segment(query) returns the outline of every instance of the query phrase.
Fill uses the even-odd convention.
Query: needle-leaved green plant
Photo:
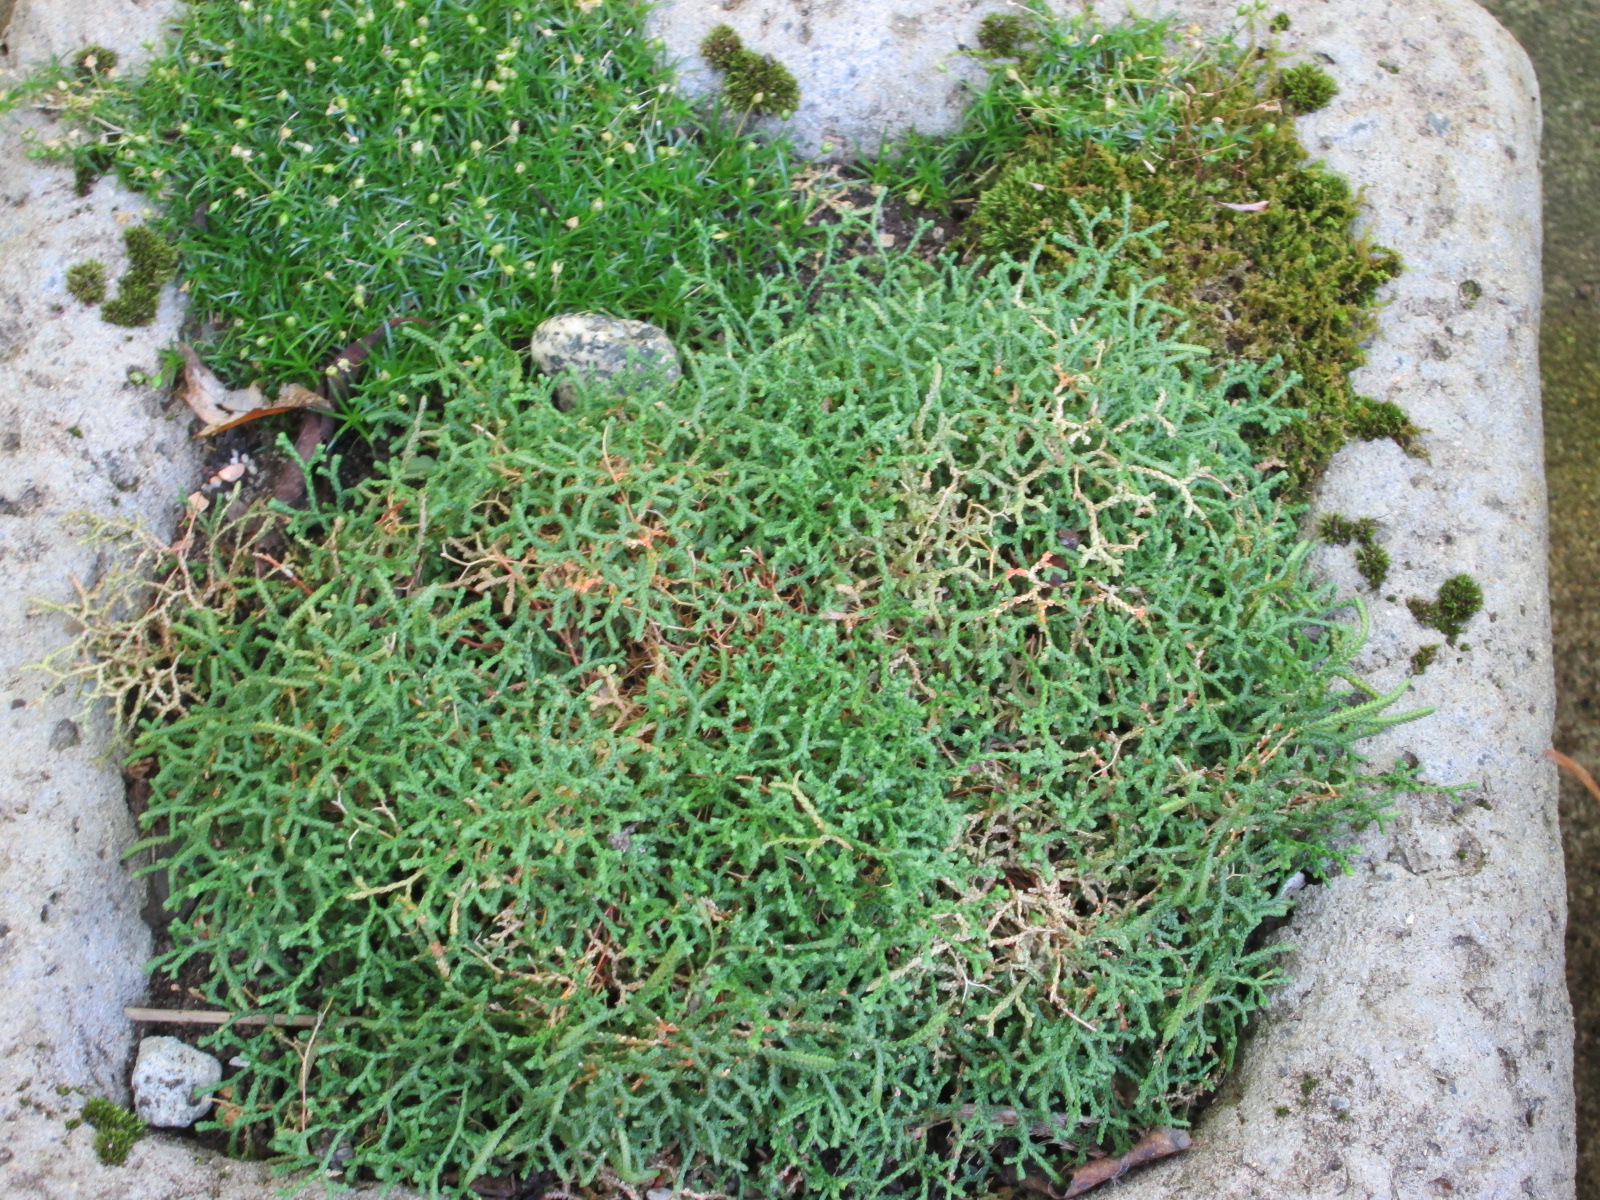
[[[341,347],[399,315],[445,320],[484,301],[505,312],[508,326],[527,331],[554,312],[599,309],[657,322],[677,336],[695,337],[702,312],[674,259],[701,229],[716,239],[724,276],[737,286],[770,260],[771,245],[798,235],[803,213],[789,186],[789,155],[782,144],[751,141],[742,116],[698,110],[677,93],[672,72],[643,31],[644,7],[629,0],[589,3],[549,0],[243,0],[191,4],[168,52],[137,76],[64,80],[55,100],[95,133],[73,150],[83,170],[112,170],[162,202],[162,226],[179,244],[192,313],[206,323],[206,360],[226,378],[315,381]],[[357,391],[344,412],[364,429],[392,415],[383,392]],[[373,366],[399,378],[409,363],[381,347]]]
[[[1288,420],[1259,365],[1211,361],[1129,265],[1151,236],[1104,218],[1083,222],[1062,266],[924,264],[904,252],[818,263],[807,287],[779,270],[746,308],[722,293],[711,239],[691,277],[723,314],[716,349],[690,356],[682,381],[560,410],[493,329],[404,332],[437,365],[403,447],[355,487],[320,467],[314,506],[290,517],[282,559],[258,568],[247,539],[195,517],[176,550],[160,550],[154,603],[121,626],[91,621],[104,684],[137,711],[132,754],[150,768],[146,829],[170,854],[175,945],[158,968],[204,967],[206,1002],[232,1010],[321,1015],[315,1029],[223,1028],[212,1049],[244,1058],[234,1133],[263,1128],[273,1151],[306,1166],[350,1150],[349,1173],[449,1189],[504,1171],[599,1185],[660,1179],[736,1197],[968,1194],[1003,1169],[1050,1175],[1184,1115],[1223,1075],[1277,960],[1251,941],[1293,870],[1342,858],[1336,832],[1377,815],[1408,772],[1366,777],[1352,744],[1396,717],[1344,669],[1362,636],[1304,567],[1306,549],[1240,429]]]

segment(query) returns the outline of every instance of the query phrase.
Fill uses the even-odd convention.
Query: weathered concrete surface
[[[171,522],[171,499],[185,477],[182,423],[165,419],[160,396],[128,383],[128,368],[155,371],[161,348],[175,337],[179,307],[167,296],[155,325],[127,331],[102,322],[66,293],[64,275],[70,264],[98,256],[116,273],[125,261],[120,234],[147,209],[142,201],[103,181],[86,199],[74,196],[71,171],[26,160],[20,130],[37,124],[28,114],[7,119],[0,144],[0,426],[0,712],[7,752],[0,766],[0,979],[0,1114],[24,1082],[47,1090],[62,1083],[124,1095],[131,1032],[116,1007],[143,994],[140,958],[150,947],[138,893],[120,859],[132,836],[118,768],[102,761],[109,732],[101,722],[86,723],[76,744],[64,722],[79,715],[72,698],[42,698],[46,681],[19,669],[69,638],[61,617],[30,612],[32,598],[70,599],[73,579],[93,576],[96,555],[66,533],[68,515],[79,510]],[[10,30],[11,63],[71,50],[77,31],[58,5],[23,4]],[[150,11],[127,4],[92,23],[97,39],[131,52],[158,32]]]
[[[120,232],[143,218],[146,202],[103,179],[85,199],[74,195],[71,171],[26,160],[20,131],[39,122],[26,113],[0,122],[0,404],[0,734],[6,749],[0,773],[0,1195],[21,1200],[115,1197],[136,1200],[272,1195],[265,1172],[195,1157],[191,1145],[153,1137],[136,1144],[125,1167],[103,1167],[92,1152],[93,1129],[67,1130],[63,1121],[83,1103],[81,1094],[57,1095],[60,1086],[125,1101],[134,1035],[120,1008],[143,997],[150,935],[140,915],[145,893],[121,860],[134,835],[118,764],[106,761],[110,730],[103,719],[64,725],[80,716],[73,698],[44,696],[46,679],[20,670],[71,636],[61,616],[31,614],[31,599],[68,600],[74,577],[89,580],[97,569],[96,555],[68,532],[72,512],[139,517],[170,531],[179,495],[193,486],[194,460],[187,443],[188,413],[170,411],[163,396],[128,382],[129,368],[152,372],[179,329],[180,305],[169,289],[154,325],[133,331],[111,326],[67,295],[64,276],[70,264],[99,256],[116,275],[125,260]],[[9,31],[5,73],[96,40],[135,62],[175,6],[167,0],[22,0]]]
[[[1415,0],[1401,7],[1351,0],[1288,0],[1290,47],[1326,54],[1343,91],[1328,109],[1300,123],[1307,145],[1366,188],[1374,232],[1408,259],[1360,382],[1428,427],[1429,462],[1407,459],[1385,444],[1350,447],[1329,472],[1323,506],[1377,519],[1397,563],[1362,666],[1380,685],[1400,679],[1413,648],[1436,637],[1416,627],[1402,601],[1465,569],[1483,581],[1487,609],[1415,689],[1439,714],[1376,741],[1374,758],[1414,751],[1434,781],[1482,785],[1458,808],[1437,794],[1408,801],[1388,833],[1367,832],[1357,874],[1309,891],[1286,937],[1299,946],[1284,986],[1187,1156],[1148,1170],[1118,1192],[1141,1197],[1571,1196],[1570,1020],[1561,973],[1563,906],[1552,769],[1536,756],[1549,736],[1551,698],[1535,340],[1538,322],[1538,111],[1533,77],[1520,50],[1468,0]],[[170,499],[193,482],[181,428],[151,392],[126,387],[126,366],[150,367],[177,325],[171,296],[156,327],[126,336],[73,306],[61,284],[66,265],[92,255],[119,262],[117,211],[139,212],[139,201],[104,181],[86,202],[71,196],[67,174],[23,161],[13,124],[0,142],[0,195],[8,252],[0,268],[0,494],[17,505],[0,516],[0,671],[12,752],[0,772],[0,989],[0,1195],[49,1198],[268,1197],[276,1184],[260,1168],[216,1160],[173,1138],[139,1142],[123,1169],[96,1164],[86,1127],[67,1133],[62,1119],[79,1101],[54,1092],[62,1084],[124,1097],[131,1036],[119,1009],[142,991],[141,891],[118,862],[132,835],[115,769],[99,761],[108,730],[90,723],[78,745],[50,750],[51,734],[73,711],[16,668],[66,639],[58,618],[23,618],[25,596],[62,597],[94,561],[65,535],[63,514],[81,508],[170,520]],[[966,0],[676,0],[656,18],[672,52],[688,60],[706,28],[723,20],[795,69],[806,95],[794,127],[808,144],[873,144],[884,130],[915,123],[930,133],[952,125],[959,107],[957,47],[995,5]],[[22,0],[9,39],[15,63],[68,52],[91,38],[126,53],[157,36],[169,0]],[[1231,18],[1234,0],[1183,0],[1184,16],[1209,26]],[[1357,580],[1347,552],[1327,552],[1323,564],[1351,591]],[[1468,309],[1458,286],[1470,277],[1484,294]]]

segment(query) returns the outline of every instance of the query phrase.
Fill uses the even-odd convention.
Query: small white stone
[[[222,1065],[218,1059],[173,1037],[152,1035],[141,1040],[131,1083],[136,1114],[151,1126],[173,1128],[187,1127],[206,1115],[213,1106],[208,1096],[196,1096],[196,1092],[219,1082],[222,1076]]]

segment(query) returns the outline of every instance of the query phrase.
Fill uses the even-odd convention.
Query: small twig
[[[307,1096],[309,1075],[314,1057],[315,1043],[327,1013],[327,1005],[318,1013],[310,1034],[305,1051],[302,1057],[299,1078],[300,1104],[300,1131],[304,1133],[309,1119]]]
[[[1588,770],[1569,756],[1552,749],[1547,749],[1543,753],[1561,768],[1569,772],[1581,782],[1597,801],[1600,801],[1600,786]]]
[[[1073,1170],[1065,1190],[1060,1190],[1040,1175],[1029,1175],[1023,1181],[1024,1187],[1041,1192],[1052,1200],[1070,1200],[1102,1184],[1121,1177],[1133,1168],[1187,1150],[1192,1144],[1192,1139],[1186,1130],[1159,1128],[1149,1132],[1125,1154],[1093,1161]]]
[[[249,1014],[238,1015],[226,1011],[204,1010],[177,1010],[137,1007],[124,1007],[124,1015],[129,1021],[184,1025],[222,1025],[230,1023],[241,1026],[270,1026],[292,1028],[315,1028],[322,1019],[321,1014],[295,1014],[291,1015]]]
[[[270,555],[262,552],[256,552],[254,557],[271,565],[309,596],[314,594],[311,588],[295,576],[291,569]]]

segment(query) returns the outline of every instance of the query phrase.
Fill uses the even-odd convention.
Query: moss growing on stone
[[[1375,591],[1386,581],[1391,561],[1389,553],[1380,546],[1373,544],[1364,544],[1357,551],[1355,557],[1356,566],[1371,589]]]
[[[1449,643],[1455,644],[1456,639],[1464,630],[1466,624],[1482,607],[1482,588],[1470,575],[1458,574],[1445,581],[1441,586],[1437,598],[1432,601],[1416,598],[1408,600],[1407,605],[1419,622],[1445,634]]]
[[[1031,39],[1028,27],[1021,17],[1014,14],[990,14],[980,23],[977,40],[980,49],[999,57],[1019,57]]]
[[[1347,545],[1353,542],[1364,544],[1371,542],[1376,532],[1376,520],[1370,517],[1352,519],[1339,514],[1328,514],[1323,517],[1319,526],[1319,534],[1325,542],[1338,545]]]
[[[1360,343],[1373,331],[1376,291],[1401,271],[1399,255],[1352,231],[1360,202],[1342,178],[1309,160],[1290,123],[1261,106],[1282,87],[1273,56],[1234,48],[1176,67],[1153,67],[1164,43],[1159,33],[1081,27],[1052,41],[1050,27],[1034,24],[1036,44],[1015,67],[997,70],[990,94],[973,107],[977,119],[943,155],[963,154],[978,199],[967,232],[980,251],[1064,262],[1072,253],[1052,241],[1104,208],[1118,214],[1128,199],[1135,228],[1160,224],[1157,297],[1181,311],[1191,338],[1223,357],[1278,364],[1273,378],[1286,387],[1280,403],[1295,414],[1284,426],[1252,432],[1265,460],[1287,468],[1290,490],[1301,493],[1346,440],[1389,437],[1412,453],[1417,429],[1398,407],[1356,394],[1347,374],[1365,359]],[[1062,69],[1061,55],[1085,44],[1100,32],[1094,62]],[[1091,91],[1094,70],[1103,78],[1129,77],[1129,86]]]
[[[700,47],[702,55],[714,68],[723,71],[729,71],[737,65],[741,56],[746,53],[741,38],[728,24],[719,24],[710,31],[703,40]]]
[[[89,194],[98,178],[113,167],[113,156],[106,146],[98,145],[84,145],[76,148],[73,155],[75,194],[81,197]]]
[[[1332,77],[1316,64],[1300,64],[1283,70],[1278,79],[1277,92],[1286,109],[1293,114],[1300,115],[1317,111],[1326,106],[1339,90]]]
[[[711,65],[724,73],[723,92],[730,105],[740,111],[756,115],[788,115],[799,103],[799,86],[792,72],[769,56],[746,49],[737,33],[725,23],[713,28],[701,42],[701,53]]]
[[[1441,647],[1436,642],[1422,646],[1410,656],[1411,674],[1415,676],[1422,675],[1436,659]]]
[[[80,77],[86,79],[98,79],[112,72],[120,61],[116,51],[97,44],[92,44],[85,47],[73,56],[72,60]]]
[[[1391,439],[1413,457],[1426,457],[1416,441],[1422,430],[1414,424],[1399,406],[1389,401],[1377,401],[1364,397],[1356,397],[1349,411],[1350,435],[1359,440]]]
[[[69,293],[82,303],[91,306],[101,303],[105,299],[107,278],[105,264],[96,258],[72,266],[66,273],[66,285]]]
[[[1280,12],[1274,16],[1269,24],[1269,28],[1274,32],[1284,32],[1290,29],[1291,25],[1291,19],[1288,13],[1284,12]]]
[[[1354,520],[1337,514],[1329,514],[1322,519],[1318,531],[1324,541],[1339,545],[1357,544],[1355,559],[1357,567],[1371,589],[1376,590],[1386,581],[1391,561],[1390,554],[1376,542],[1376,520],[1369,517]]]
[[[147,1125],[132,1112],[102,1097],[93,1097],[85,1103],[81,1117],[96,1130],[94,1148],[101,1162],[110,1165],[123,1165],[131,1146],[147,1132]]]
[[[178,249],[149,226],[137,226],[124,231],[124,240],[130,262],[129,268],[119,281],[118,295],[103,306],[102,315],[110,323],[130,327],[147,325],[153,321],[157,313],[161,288],[175,276],[178,264]]]

